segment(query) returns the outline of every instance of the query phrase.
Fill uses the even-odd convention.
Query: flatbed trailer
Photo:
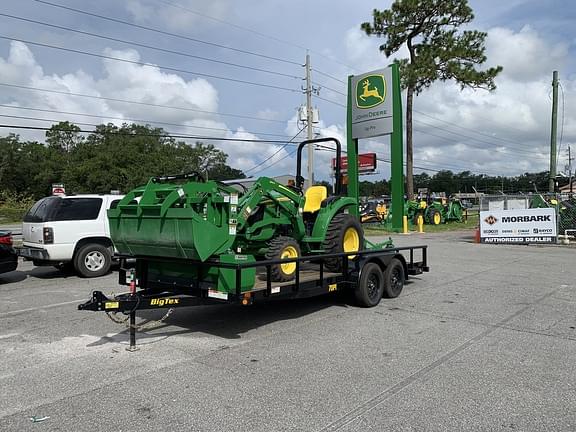
[[[122,313],[129,316],[130,350],[134,350],[136,345],[136,311],[210,304],[240,304],[246,306],[258,301],[273,299],[305,298],[352,289],[360,306],[367,307],[376,306],[382,297],[393,298],[400,294],[407,279],[411,276],[428,272],[427,246],[411,246],[407,247],[390,247],[345,253],[313,255],[287,259],[229,263],[211,260],[202,263],[192,260],[146,256],[120,256],[119,284],[130,287],[129,292],[109,297],[99,291],[94,291],[90,300],[78,306],[78,310],[103,311],[109,313]],[[200,279],[160,279],[149,276],[148,263],[161,261],[178,261],[185,264],[230,270],[234,272],[235,287],[228,292],[216,291],[214,284]],[[272,265],[294,263],[296,267],[294,281],[274,282],[271,274]],[[256,274],[254,286],[247,290],[242,288],[243,273],[255,270]],[[340,272],[327,271],[325,267],[326,260],[336,258],[343,260]]]

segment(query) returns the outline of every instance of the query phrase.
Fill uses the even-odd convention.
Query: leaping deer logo
[[[378,98],[381,103],[384,99],[384,98],[379,92],[378,88],[375,85],[373,89],[369,89],[370,85],[370,81],[367,79],[363,81],[362,85],[363,89],[363,93],[359,96],[360,99],[365,102],[367,98],[372,97]]]

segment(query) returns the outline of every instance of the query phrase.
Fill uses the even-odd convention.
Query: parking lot
[[[178,309],[161,325],[138,334],[139,352],[126,352],[128,336],[125,326],[112,322],[102,313],[76,311],[95,288],[106,293],[119,292],[116,272],[101,278],[88,280],[64,274],[50,267],[35,268],[29,263],[21,263],[17,272],[0,275],[0,431],[171,431],[426,431],[462,430],[576,431],[576,258],[575,248],[472,244],[472,232],[455,233],[399,235],[394,238],[398,246],[428,244],[431,272],[412,279],[398,299],[382,301],[376,308],[364,309],[349,305],[342,297],[332,296],[248,306],[206,306]],[[157,318],[162,315],[141,314],[140,318]],[[50,417],[35,424],[29,419]]]

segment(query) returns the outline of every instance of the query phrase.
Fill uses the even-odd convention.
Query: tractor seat
[[[311,186],[306,190],[305,195],[305,204],[303,210],[305,212],[312,213],[317,212],[321,207],[321,202],[327,198],[327,188],[324,186]]]

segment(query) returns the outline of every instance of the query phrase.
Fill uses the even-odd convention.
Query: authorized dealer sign
[[[480,235],[482,243],[496,243],[517,244],[540,243],[556,243],[557,239],[557,230],[555,209],[551,208],[543,208],[539,209],[508,210],[492,211],[480,211]]]

